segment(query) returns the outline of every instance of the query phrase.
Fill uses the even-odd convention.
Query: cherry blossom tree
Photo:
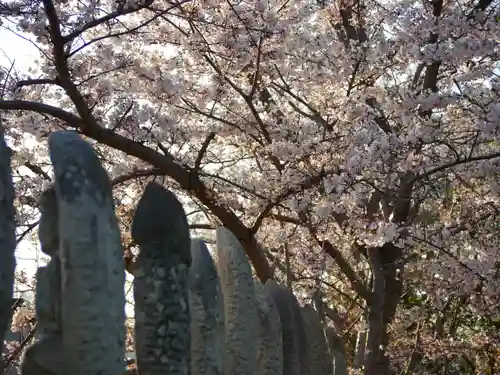
[[[146,182],[155,178],[176,191],[186,204],[193,230],[210,239],[215,223],[223,224],[240,239],[259,279],[277,278],[288,284],[302,299],[321,298],[329,321],[343,337],[351,369],[368,375],[402,373],[494,373],[499,371],[500,284],[500,84],[499,67],[500,3],[495,0],[458,1],[296,0],[192,0],[163,1],[145,0],[19,0],[0,3],[1,27],[30,40],[41,55],[28,72],[17,71],[15,64],[4,67],[0,105],[6,136],[14,152],[13,169],[17,174],[18,232],[27,237],[36,228],[37,200],[42,185],[51,182],[46,140],[51,130],[73,129],[92,140],[113,179],[117,208],[123,226],[127,269],[133,273],[133,245],[127,234],[131,213]]]

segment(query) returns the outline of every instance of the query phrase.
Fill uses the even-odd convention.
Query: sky
[[[8,67],[9,61],[15,61],[16,68],[20,70],[26,70],[31,62],[38,57],[38,50],[29,42],[2,27],[0,27],[0,65]],[[30,37],[26,35],[25,37]]]

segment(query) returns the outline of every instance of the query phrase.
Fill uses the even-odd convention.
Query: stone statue
[[[202,240],[191,241],[187,217],[181,203],[174,194],[159,184],[151,182],[147,186],[137,207],[132,224],[132,237],[140,249],[134,281],[136,366],[140,375],[222,375],[312,375],[347,375],[347,363],[341,342],[337,349],[332,341],[325,341],[323,315],[313,308],[301,308],[291,289],[272,280],[263,284],[254,281],[251,266],[239,239],[225,227],[216,228],[215,258]],[[49,134],[49,147],[54,173],[54,186],[43,192],[40,202],[39,238],[42,251],[50,257],[48,264],[38,269],[35,307],[37,322],[35,341],[25,352],[21,365],[21,375],[123,375],[125,371],[125,278],[122,255],[123,251],[109,177],[92,147],[75,132],[62,131]],[[12,221],[14,209],[11,201],[9,210],[0,210],[0,222]],[[11,250],[0,252],[0,265],[8,264]],[[0,141],[0,183],[4,174],[2,168],[2,144]],[[2,291],[7,289],[0,284],[0,309],[3,298]],[[0,329],[5,324],[0,310]]]
[[[41,250],[51,258],[47,265],[38,269],[36,277],[37,283],[37,288],[35,300],[35,308],[37,323],[35,341],[26,351],[21,366],[21,375],[58,375],[63,373],[61,318],[61,271],[59,255],[58,214],[55,190],[51,187],[42,194],[40,205],[41,216],[39,224],[39,238],[41,245]]]

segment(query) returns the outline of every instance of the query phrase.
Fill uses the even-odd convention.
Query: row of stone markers
[[[150,183],[139,202],[133,219],[132,236],[140,250],[134,279],[136,357],[138,373],[144,375],[347,375],[346,361],[341,351],[326,344],[328,335],[319,315],[312,306],[301,307],[290,290],[272,280],[262,284],[253,278],[250,265],[241,245],[231,232],[220,226],[216,231],[217,266],[203,240],[191,239],[185,212],[174,194],[155,183]],[[38,269],[36,297],[37,332],[36,342],[25,351],[21,367],[21,375],[120,375],[124,373],[125,310],[123,250],[108,177],[91,146],[74,132],[62,131],[49,135],[50,156],[54,171],[54,186],[43,193],[40,205],[41,214],[39,232],[42,251],[51,257],[48,265]],[[15,235],[12,180],[9,153],[2,136],[0,143],[0,327],[3,337],[9,318],[13,279]]]

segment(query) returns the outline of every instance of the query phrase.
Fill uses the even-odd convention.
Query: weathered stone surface
[[[59,354],[63,352],[62,343],[61,298],[61,268],[59,256],[58,213],[54,187],[50,187],[41,195],[40,204],[39,239],[43,252],[52,257],[46,266],[38,268],[36,278],[35,312],[37,320],[37,327],[35,337],[36,341],[26,350],[20,368],[22,375],[38,375],[39,373],[64,374],[64,357]]]
[[[247,375],[330,375],[347,375],[347,368],[343,347],[338,337],[328,332],[326,341],[321,320],[312,306],[301,308],[291,290],[270,280],[264,286],[252,278],[252,271],[244,250],[234,235],[225,228],[216,228],[218,271],[204,241],[190,240],[187,219],[181,204],[172,193],[155,183],[149,183],[139,203],[132,223],[132,237],[141,250],[137,260],[134,286],[137,369],[141,375]],[[52,258],[46,267],[40,267],[37,274],[36,313],[38,323],[35,343],[27,350],[21,366],[22,375],[123,375],[125,304],[123,254],[109,179],[92,148],[75,133],[65,131],[52,134],[49,138],[50,153],[55,173],[55,185],[42,194],[39,233],[42,250]],[[8,150],[0,139],[0,211],[0,303],[12,295],[13,251],[15,247],[13,197]],[[11,311],[3,308],[0,304],[0,328],[8,322]]]
[[[61,346],[57,347],[53,346],[50,342],[46,342],[46,345],[36,346],[32,346],[28,348],[23,356],[19,371],[23,375],[52,375],[57,374],[41,366],[38,360],[34,358],[46,358],[53,357],[57,362],[61,362],[61,358],[60,352],[54,352],[54,350],[62,350]]]
[[[198,239],[192,239],[191,244],[192,263],[189,271],[191,326],[191,369],[192,375],[223,375],[224,338],[224,308],[220,282],[216,267],[207,247],[203,241]]]
[[[298,352],[299,366],[299,374],[306,374],[308,368],[309,348],[309,344],[307,338],[305,327],[301,311],[301,307],[297,299],[293,293],[289,288],[285,288],[285,296],[288,298],[293,318],[296,335]]]
[[[60,261],[56,256],[48,262],[47,266],[38,268],[36,277],[37,283],[37,292],[35,298],[35,306],[37,322],[37,337],[41,339],[50,336],[61,336],[62,332],[61,311],[61,268]]]
[[[190,318],[188,294],[188,270],[191,260],[189,229],[185,213],[182,206],[173,193],[166,190],[159,184],[150,183],[146,188],[135,212],[132,227],[132,237],[140,248],[134,282],[136,347],[137,363],[140,374],[155,375],[185,375],[190,373]]]
[[[39,210],[40,209],[41,216],[39,221],[38,232],[41,249],[44,253],[52,257],[55,256],[59,257],[59,223],[58,206],[55,188],[52,186],[41,194]]]
[[[26,351],[21,364],[20,370],[22,375],[38,375],[39,372],[50,374],[64,374],[65,366],[63,352],[60,309],[61,305],[60,294],[61,287],[60,264],[58,257],[53,257],[46,266],[39,268],[36,275],[37,285],[35,300],[35,307],[37,322],[36,340]]]
[[[260,282],[257,278],[254,282],[258,305],[259,329],[258,333],[259,341],[257,349],[257,375],[283,375],[283,369],[282,331],[279,313],[273,298]]]
[[[307,337],[308,349],[308,365],[307,374],[311,375],[322,374],[326,375],[331,374],[332,368],[331,360],[330,360],[324,331],[322,323],[317,311],[310,305],[306,305],[301,310],[302,315]]]
[[[255,375],[256,350],[258,342],[258,325],[257,304],[251,268],[243,248],[234,235],[224,227],[217,227],[216,232],[216,239],[219,277],[221,282],[225,312],[225,340],[226,350],[224,358],[225,362],[225,374],[238,375]]]
[[[125,279],[122,257],[123,252],[111,191],[110,181],[91,146],[74,132],[68,131],[52,133],[49,137],[49,148],[55,176],[55,189],[58,202],[61,270],[61,308],[64,356],[66,363],[66,372],[75,375],[123,374],[124,347],[125,297],[123,292]]]
[[[40,267],[37,272],[37,292],[35,298],[35,308],[37,320],[37,338],[42,339],[51,336],[55,336],[62,341],[61,294],[62,281],[61,278],[61,265],[59,255],[59,226],[57,202],[54,188],[51,187],[42,194],[40,201],[40,210],[41,214],[39,224],[39,238],[42,251],[51,257],[46,267]]]
[[[4,335],[9,325],[12,313],[11,304],[13,292],[15,261],[14,253],[16,245],[15,230],[14,190],[13,186],[10,160],[11,162],[11,151],[7,146],[4,139],[4,132],[0,119],[0,353],[3,353]],[[0,368],[3,368],[2,361],[0,357]]]
[[[283,374],[292,375],[300,375],[300,368],[298,335],[295,325],[295,321],[292,303],[289,295],[290,291],[285,287],[277,283],[273,280],[268,280],[264,286],[264,288],[274,300],[280,317],[282,329],[283,372]]]

